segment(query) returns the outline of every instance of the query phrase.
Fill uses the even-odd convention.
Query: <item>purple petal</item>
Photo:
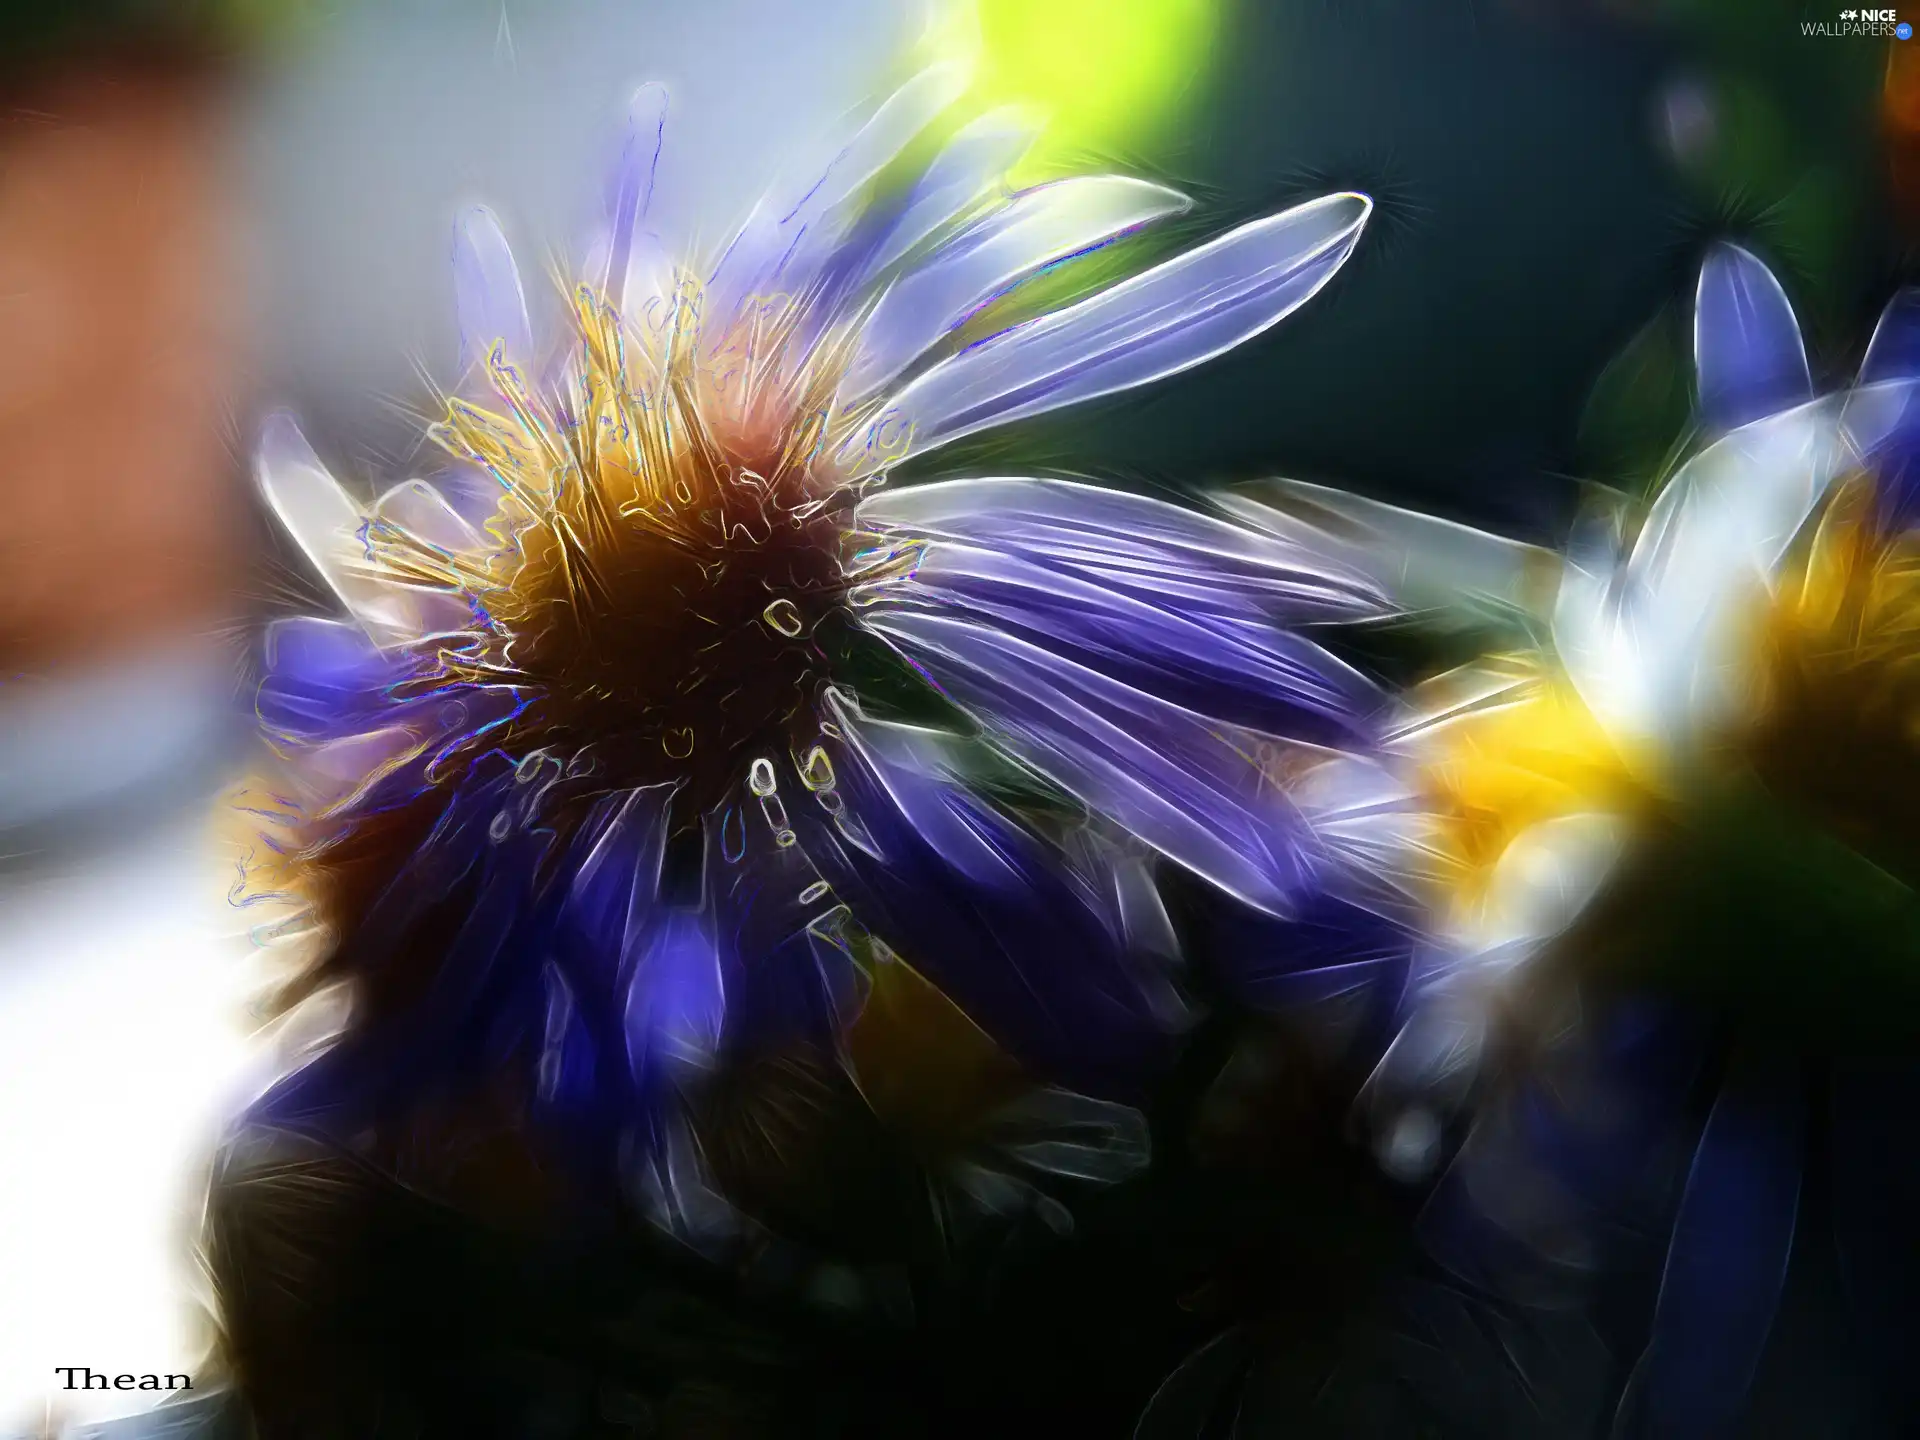
[[[1350,193],[1329,196],[1247,225],[1079,303],[984,340],[932,367],[891,398],[869,429],[848,442],[857,468],[880,469],[888,456],[873,448],[882,436],[905,434],[912,453],[924,452],[966,434],[1164,378],[1222,354],[1272,326],[1316,293],[1350,256],[1372,207],[1367,197]]]
[[[866,272],[869,277],[879,274],[980,203],[1003,185],[1005,175],[1030,147],[1039,129],[1032,120],[1014,109],[995,110],[961,128],[914,186],[910,197],[872,257]]]
[[[847,743],[836,748],[831,809],[809,803],[797,811],[806,849],[864,927],[929,979],[1011,1054],[1049,1079],[1108,1093],[1129,1089],[1166,1049],[1170,1026],[1168,1003],[1144,968],[1155,952],[1140,957],[1129,948],[1141,939],[1111,913],[1130,909],[1123,894],[1105,895],[1022,823],[995,808],[920,749],[915,732],[864,720],[843,705],[835,708]]]
[[[1525,608],[1534,578],[1556,564],[1551,552],[1449,521],[1312,484],[1276,478],[1215,497],[1217,505],[1231,518],[1289,545],[1305,560],[1366,579],[1406,610],[1436,610],[1454,606],[1501,609]]]
[[[1704,1047],[1694,1030],[1662,1012],[1646,1014],[1622,1006],[1602,1016],[1543,1059],[1537,1073],[1485,1109],[1466,1144],[1422,1211],[1419,1226],[1424,1247],[1447,1271],[1508,1305],[1563,1305],[1586,1297],[1596,1272],[1631,1267],[1640,1260],[1632,1238],[1661,1231],[1671,1204],[1670,1166],[1663,1164],[1679,1137],[1688,1097],[1699,1077]]]
[[[1812,386],[1799,329],[1787,297],[1772,273],[1754,256],[1737,246],[1719,245],[1709,254],[1702,268],[1697,290],[1694,344],[1701,411],[1709,430],[1726,431],[1811,400]]]
[[[629,1063],[637,1078],[662,1065],[676,1071],[709,1067],[718,1048],[726,1014],[725,988],[718,950],[711,932],[700,916],[684,910],[671,910],[660,917],[628,983],[625,1025],[629,1048]]]
[[[1883,310],[1859,372],[1859,383],[1864,385],[1890,380],[1920,380],[1920,287],[1908,287],[1898,292]]]
[[[649,213],[667,117],[668,93],[663,85],[653,83],[641,87],[630,102],[624,144],[609,193],[610,235],[605,263],[605,288],[616,309],[624,311],[628,303],[628,282],[636,238],[643,230]]]
[[[830,157],[822,173],[810,175],[799,185],[775,189],[760,203],[713,269],[707,288],[708,316],[723,325],[750,296],[806,291],[852,219],[843,208],[964,90],[967,76],[959,66],[934,66],[915,76],[884,102],[864,125]]]
[[[709,1063],[717,1047],[724,1000],[717,951],[704,916],[666,904],[659,890],[674,785],[662,785],[629,792],[606,817],[591,823],[592,845],[574,873],[566,914],[568,973],[578,989],[590,996],[605,1032],[618,1032],[619,1041],[606,1040],[606,1049],[623,1051],[627,1071],[643,1095],[653,1092],[660,1080]]]
[[[924,554],[902,599],[927,592],[943,610],[965,610],[1000,622],[1001,627],[1135,688],[1214,718],[1314,743],[1339,744],[1364,740],[1384,701],[1371,683],[1312,643],[1278,628],[1233,630],[1205,617],[1192,619],[1062,571],[1050,570],[1018,556],[941,543]]]
[[[388,722],[394,709],[388,690],[416,670],[415,664],[399,654],[381,650],[357,625],[301,616],[275,622],[267,631],[263,656],[265,672],[258,698],[259,717],[269,730],[289,740],[316,742],[360,732]]]
[[[753,1053],[784,1050],[796,1044],[832,1047],[861,1002],[863,981],[846,942],[844,903],[821,884],[822,876],[792,829],[786,801],[769,794],[777,809],[746,798],[707,817],[705,870],[706,900],[727,1002],[725,1043],[729,1049]]]
[[[875,618],[871,627],[899,645],[932,680],[984,722],[1000,746],[1155,848],[1260,909],[1283,914],[1303,883],[1302,828],[1293,809],[1265,777],[1258,763],[1254,737],[1186,711],[992,628],[952,617],[897,613]]]
[[[1797,1065],[1767,1060],[1730,1077],[1712,1111],[1695,1156],[1675,1224],[1648,1345],[1635,1368],[1614,1429],[1620,1437],[1706,1437],[1728,1433],[1740,1417],[1780,1299],[1797,1218],[1805,1140],[1805,1083]]]
[[[1359,1007],[1385,1024],[1394,1015],[1411,969],[1415,939],[1405,927],[1328,894],[1317,894],[1304,901],[1295,917],[1284,920],[1232,906],[1216,919],[1210,946],[1225,989],[1239,1001],[1256,1008],[1281,1011]]]
[[[849,399],[867,396],[1014,283],[1057,261],[1086,252],[1163,217],[1185,211],[1192,203],[1175,190],[1118,175],[1067,179],[1027,190],[964,232],[897,281],[877,305],[861,330],[859,347],[843,385]]]
[[[541,861],[542,837],[519,829],[492,843],[492,827],[513,784],[511,771],[450,796],[429,838],[401,862],[334,963],[353,976],[379,976],[408,944],[417,944],[424,919],[452,904],[459,919],[448,938],[436,941],[426,994],[403,1012],[355,1022],[327,1050],[277,1084],[259,1103],[255,1111],[271,1123],[345,1138],[408,1113],[421,1099],[456,1092],[490,1075],[538,1040],[548,1008],[544,972],[547,950],[527,881]]]
[[[993,478],[956,480],[885,491],[859,506],[858,524],[962,543],[1017,556],[1077,576],[1190,618],[1212,616],[1258,624],[1358,618],[1380,612],[1383,602],[1367,580],[1325,562],[1298,544],[1163,501],[1089,485],[1044,479]]]
[[[1903,531],[1920,521],[1920,403],[1908,403],[1898,422],[1891,426],[1875,459],[1883,523],[1892,531]],[[1884,381],[1912,381],[1920,378],[1920,289],[1910,288],[1900,291],[1883,311],[1859,374],[1860,384],[1869,385]]]

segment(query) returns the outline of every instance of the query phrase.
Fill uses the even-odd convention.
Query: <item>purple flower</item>
[[[1161,379],[1257,336],[1317,292],[1351,254],[1371,205],[1337,194],[1253,222],[1077,302],[1013,325],[994,320],[1022,281],[1188,205],[1167,188],[1109,175],[1007,192],[1001,178],[1031,135],[1002,111],[956,129],[911,179],[902,153],[935,133],[959,80],[939,68],[913,79],[832,150],[825,168],[767,197],[711,264],[672,270],[647,213],[666,105],[657,86],[639,92],[605,227],[575,293],[572,343],[554,354],[536,349],[512,252],[485,211],[460,224],[454,266],[469,375],[432,434],[457,465],[440,488],[408,481],[364,511],[337,486],[288,418],[267,425],[257,469],[267,499],[338,593],[347,618],[282,622],[272,633],[260,714],[306,782],[287,870],[332,941],[322,972],[353,982],[358,1008],[341,1038],[263,1102],[272,1119],[348,1133],[421,1102],[518,1076],[556,1127],[665,1173],[685,1151],[671,1133],[679,1097],[730,1056],[839,1049],[877,964],[911,965],[1036,1078],[1110,1096],[1132,1090],[1177,1026],[1171,939],[1149,866],[1166,857],[1266,912],[1285,913],[1311,888],[1310,837],[1265,764],[1276,742],[1363,742],[1380,703],[1367,681],[1297,634],[1297,625],[1372,613],[1376,588],[1361,575],[1215,517],[1086,485],[1035,479],[968,479],[883,491],[889,468],[975,431]],[[1138,1119],[1085,1100],[1094,1138],[1026,1146],[1029,1162],[1089,1175],[1140,1154]]]

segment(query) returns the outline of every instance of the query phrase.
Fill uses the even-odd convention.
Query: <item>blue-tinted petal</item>
[[[405,1114],[415,1102],[454,1091],[491,1070],[513,1032],[524,1042],[545,1020],[544,944],[533,937],[534,907],[529,881],[542,846],[538,837],[510,829],[499,842],[492,838],[514,784],[510,772],[448,797],[429,838],[401,862],[333,963],[341,974],[375,978],[392,967],[428,915],[451,900],[461,904],[461,920],[429,965],[425,994],[403,1014],[387,1014],[351,1025],[336,1043],[271,1089],[255,1108],[268,1122],[347,1138],[382,1117]]]
[[[1488,1106],[1421,1214],[1419,1233],[1428,1253],[1448,1271],[1508,1305],[1585,1303],[1592,1296],[1595,1273],[1642,1264],[1637,1237],[1660,1232],[1671,1203],[1672,1162],[1689,1095],[1702,1064],[1703,1046],[1693,1028],[1663,1014],[1618,1006],[1594,1018],[1543,1058],[1525,1083]]]
[[[1859,372],[1859,384],[1870,384],[1891,380],[1920,380],[1920,287],[1909,287],[1898,292],[1882,311]]]
[[[1384,1022],[1393,1014],[1403,994],[1412,963],[1415,939],[1406,926],[1321,892],[1303,900],[1296,915],[1284,920],[1228,906],[1214,927],[1212,949],[1225,989],[1244,1004],[1273,1011],[1328,1010],[1361,1011]]]
[[[1364,576],[1398,607],[1412,611],[1462,610],[1477,616],[1522,616],[1530,609],[1542,575],[1551,573],[1557,562],[1551,552],[1453,522],[1316,485],[1275,478],[1219,496],[1216,503],[1233,518],[1293,547],[1304,565],[1311,562],[1336,573]]]
[[[1874,457],[1882,520],[1890,531],[1904,531],[1920,521],[1920,401],[1910,399],[1885,435]],[[1896,295],[1883,312],[1860,371],[1860,382],[1864,385],[1887,381],[1912,381],[1920,378],[1920,289],[1908,288]]]
[[[1284,914],[1305,883],[1301,849],[1304,839],[1296,812],[1260,768],[1254,737],[1181,708],[997,630],[953,617],[896,612],[874,618],[872,627],[896,644],[953,699],[981,719],[1000,746],[1150,845],[1258,908]]]
[[[674,786],[665,784],[633,791],[603,803],[583,828],[583,856],[573,871],[568,900],[561,917],[563,943],[559,950],[569,979],[594,1008],[596,1037],[605,1049],[624,1056],[623,1068],[639,1095],[654,1095],[662,1081],[710,1061],[717,1045],[723,1000],[717,953],[708,919],[692,910],[669,905],[661,892],[662,866]]]
[[[460,361],[463,371],[483,364],[495,345],[502,345],[508,362],[525,367],[535,358],[525,296],[517,265],[495,215],[484,207],[473,207],[456,222],[453,252],[456,309],[461,345]]]
[[[642,86],[630,101],[626,134],[609,192],[609,235],[604,286],[616,309],[625,309],[629,301],[628,279],[633,267],[636,238],[644,236],[663,142],[668,106],[668,93],[663,85],[655,83]]]
[[[882,438],[905,434],[910,451],[920,453],[976,431],[1161,379],[1220,355],[1269,328],[1316,293],[1350,257],[1372,205],[1358,194],[1337,194],[1258,220],[1065,309],[988,338],[933,366],[888,400],[871,427],[848,442],[846,455],[856,471],[882,468],[892,452],[877,447]]]
[[[905,195],[881,196],[835,226],[815,232],[832,238],[812,277],[808,311],[795,338],[802,349],[817,340],[847,308],[873,295],[874,289],[903,257],[999,194],[1006,169],[1018,160],[1037,132],[1032,122],[1013,110],[997,110],[962,127]],[[798,255],[785,269],[801,262]]]
[[[1737,246],[1719,245],[1707,257],[1699,279],[1696,302],[1695,359],[1702,418],[1711,431],[1729,430],[1812,399],[1812,386],[1799,329],[1787,297],[1772,273],[1757,258]]]
[[[1166,1047],[1167,1003],[1145,968],[1155,957],[1132,954],[1121,896],[1106,897],[1041,838],[926,758],[913,756],[911,732],[863,720],[842,706],[838,719],[847,740],[833,759],[835,782],[818,803],[798,807],[804,844],[825,878],[867,929],[931,981],[997,1042],[1043,1077],[1098,1092],[1130,1089]]]
[[[1071,178],[1027,190],[976,223],[896,281],[868,317],[843,384],[849,399],[869,395],[991,300],[1041,268],[1088,251],[1163,217],[1185,211],[1192,203],[1176,190],[1119,175]]]
[[[857,132],[833,150],[823,169],[769,192],[721,256],[710,275],[705,302],[708,319],[722,327],[750,297],[807,292],[855,217],[849,204],[965,87],[967,76],[961,67],[942,65],[926,69],[889,97]]]
[[[1366,739],[1384,700],[1368,680],[1311,642],[1279,628],[1229,628],[1208,617],[1189,618],[1061,570],[1047,568],[1016,555],[942,543],[925,554],[900,598],[911,600],[925,594],[950,612],[965,610],[997,622],[1001,628],[1172,703],[1221,720],[1315,743],[1348,744]]]
[[[1095,486],[1063,481],[1009,477],[955,480],[885,491],[861,504],[857,520],[865,526],[969,544],[1024,558],[1190,617],[1211,616],[1250,622],[1261,629],[1272,623],[1356,618],[1381,612],[1384,604],[1370,581],[1300,545],[1167,502]]]
[[[1622,1437],[1708,1437],[1727,1433],[1738,1420],[1773,1323],[1784,1281],[1796,1223],[1806,1138],[1805,1083],[1797,1064],[1768,1058],[1744,1064],[1728,1077],[1701,1138],[1675,1221],[1649,1342],[1637,1365],[1616,1418],[1615,1433]]]
[[[794,827],[801,797],[744,795],[707,818],[705,866],[706,908],[717,951],[726,1002],[725,1045],[737,1053],[769,1053],[797,1046],[833,1047],[859,1006],[864,982],[848,945],[845,903],[829,889]]]
[[[376,645],[357,624],[299,616],[275,622],[267,631],[263,656],[265,674],[258,697],[258,714],[270,731],[290,739],[317,741],[342,735],[377,724],[390,704],[386,689],[413,671],[409,661]]]
[[[718,950],[710,927],[699,914],[675,908],[666,912],[648,932],[648,944],[640,953],[628,983],[625,1022],[630,1067],[640,1082],[657,1068],[676,1072],[709,1067],[718,1049],[725,1021],[725,988]]]
[[[868,278],[878,274],[968,213],[1002,186],[1006,174],[1030,146],[1039,128],[1032,120],[1016,110],[995,110],[961,128],[918,180],[869,259],[863,275]]]

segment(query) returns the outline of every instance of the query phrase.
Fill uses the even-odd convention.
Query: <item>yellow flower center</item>
[[[1807,545],[1789,562],[1753,632],[1760,703],[1727,734],[1685,756],[1685,765],[1734,765],[1751,771],[1777,797],[1799,808],[1876,860],[1920,880],[1920,847],[1910,838],[1920,806],[1920,542],[1910,535],[1887,540],[1875,524],[1873,488],[1862,480],[1839,490]],[[1421,783],[1432,815],[1442,882],[1441,911],[1458,919],[1485,904],[1495,870],[1516,840],[1538,824],[1575,815],[1602,814],[1631,820],[1682,797],[1690,779],[1676,758],[1638,752],[1605,729],[1566,679],[1548,670],[1540,656],[1506,657],[1435,681],[1416,699],[1439,718],[1422,733]],[[1446,694],[1470,687],[1479,693],[1473,703],[1448,709]]]

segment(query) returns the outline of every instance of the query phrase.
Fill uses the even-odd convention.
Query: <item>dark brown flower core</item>
[[[484,554],[450,556],[402,532],[372,534],[375,556],[400,579],[460,590],[487,622],[474,641],[442,647],[430,685],[470,683],[513,686],[528,703],[518,717],[486,741],[516,757],[543,751],[602,778],[608,790],[681,781],[681,804],[697,814],[718,803],[757,757],[802,753],[811,742],[813,700],[826,675],[821,633],[845,609],[852,586],[898,570],[884,563],[857,574],[856,554],[872,542],[850,524],[856,492],[832,461],[848,423],[833,407],[846,337],[829,337],[796,363],[793,314],[756,315],[711,346],[692,324],[644,345],[584,289],[577,299],[580,357],[562,398],[543,402],[497,354],[488,367],[499,410],[454,401],[433,438],[498,480],[504,495]]]
[[[538,755],[558,763],[567,783],[546,788],[538,823],[563,843],[603,795],[676,782],[674,828],[683,835],[732,794],[759,760],[815,765],[816,702],[854,587],[903,573],[913,549],[857,531],[851,522],[858,489],[832,458],[864,416],[836,412],[835,393],[851,332],[834,332],[807,348],[795,343],[799,307],[752,312],[718,338],[700,332],[697,303],[676,303],[666,324],[638,334],[584,287],[576,296],[577,348],[558,394],[536,394],[497,350],[486,367],[498,405],[452,401],[432,438],[499,484],[501,500],[479,543],[450,549],[376,515],[365,529],[371,570],[391,582],[461,595],[475,615],[470,633],[421,641],[421,673],[402,690],[416,696],[484,686],[513,701],[514,717],[462,741],[456,737],[420,793],[397,807],[371,810],[353,800],[301,823],[267,883],[300,895],[335,943],[308,982],[357,973],[358,934],[371,905],[435,829],[470,761],[495,752],[518,764]],[[367,1013],[398,1013],[423,991],[447,936],[391,937],[409,963],[361,980]],[[457,926],[469,897],[448,896],[438,926]],[[448,746],[445,735],[419,737],[432,750]]]

